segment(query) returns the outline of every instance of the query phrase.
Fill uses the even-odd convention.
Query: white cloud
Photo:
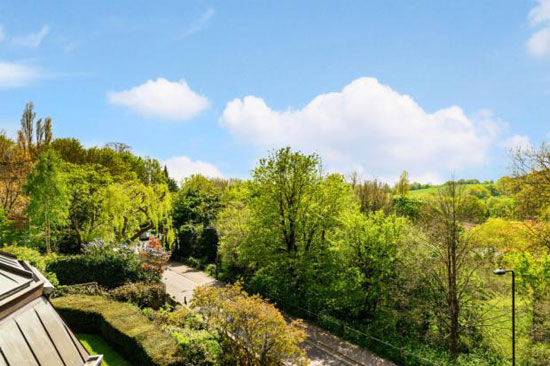
[[[538,0],[536,5],[529,13],[529,19],[532,26],[546,25],[544,27],[532,34],[526,44],[529,54],[536,57],[541,57],[550,56],[550,26],[548,25],[550,22],[550,0]]]
[[[155,117],[167,119],[183,121],[194,117],[209,106],[209,102],[207,98],[197,94],[189,88],[188,84],[183,80],[176,82],[172,82],[163,78],[159,78],[155,80],[150,80],[143,84],[127,90],[119,92],[110,92],[107,97],[112,104],[125,106],[136,111],[146,117]]]
[[[532,25],[536,25],[550,20],[550,0],[538,0],[537,5],[530,11],[529,15],[529,19]]]
[[[215,165],[198,160],[193,161],[186,156],[176,156],[162,162],[162,164],[166,166],[169,172],[170,176],[179,181],[183,180],[185,178],[194,174],[200,174],[209,177],[223,177],[223,175]]]
[[[40,72],[36,68],[22,64],[16,63],[4,62],[0,61],[0,88],[17,87],[26,85],[40,77]]]
[[[472,118],[467,117],[461,108],[453,106],[430,113],[423,110],[410,96],[401,94],[382,84],[374,78],[361,78],[352,82],[340,91],[319,95],[301,109],[290,109],[279,111],[271,109],[261,97],[249,96],[228,102],[219,122],[231,131],[237,138],[255,144],[263,149],[288,145],[306,152],[319,152],[329,169],[346,173],[355,170],[361,170],[373,176],[384,177],[396,176],[405,168],[413,178],[436,180],[442,174],[446,176],[466,167],[483,166],[489,159],[489,149],[500,133],[500,122],[496,121],[490,112],[485,110]]]
[[[537,57],[550,56],[550,27],[546,27],[534,33],[528,41],[527,44],[527,48],[530,54]]]
[[[48,34],[50,30],[49,26],[44,26],[36,33],[32,33],[22,36],[18,36],[13,38],[11,42],[13,45],[25,47],[37,48]]]
[[[215,12],[213,8],[210,8],[204,12],[195,22],[180,35],[179,39],[181,39],[187,37],[204,29],[213,17]]]

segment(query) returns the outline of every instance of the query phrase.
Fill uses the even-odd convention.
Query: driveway
[[[334,366],[338,365],[349,366],[396,366],[393,363],[383,359],[357,346],[343,340],[309,323],[305,323],[307,328],[308,338],[302,346],[307,352],[308,357],[311,361],[310,366]],[[197,270],[177,262],[170,261],[167,266],[162,279],[166,286],[167,292],[177,301],[183,304],[188,304],[192,297],[193,291],[196,287],[204,285],[213,285],[218,286],[222,284],[204,272]]]

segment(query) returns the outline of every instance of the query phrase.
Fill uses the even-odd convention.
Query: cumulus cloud
[[[527,42],[527,50],[532,56],[539,57],[543,57],[550,56],[550,0],[538,0],[536,5],[529,13],[529,20],[532,26],[538,26],[543,25],[543,28],[533,33]]]
[[[177,181],[181,181],[185,178],[194,174],[200,174],[209,177],[223,177],[223,175],[215,165],[198,160],[192,160],[186,156],[176,156],[162,162],[167,168],[171,177],[173,177]]]
[[[329,169],[342,172],[363,171],[370,175],[390,178],[398,175],[405,168],[413,178],[437,180],[440,172],[446,176],[465,167],[482,166],[488,162],[489,149],[500,133],[499,122],[486,110],[473,117],[467,117],[460,107],[452,106],[429,113],[422,109],[410,96],[401,94],[373,78],[360,78],[345,86],[341,91],[318,95],[302,109],[272,110],[261,97],[249,96],[228,102],[220,120],[221,125],[229,129],[234,136],[263,148],[275,148],[286,145],[308,152],[319,152]]]
[[[207,98],[194,92],[183,79],[176,82],[172,82],[163,78],[159,78],[155,80],[150,80],[143,84],[121,92],[109,92],[108,97],[110,103],[127,107],[146,117],[156,117],[166,119],[183,121],[194,117],[209,106],[209,102]]]
[[[17,36],[13,38],[11,42],[13,45],[25,47],[36,48],[39,46],[48,34],[51,29],[47,26],[43,26],[39,31],[35,33],[31,33],[23,36]]]
[[[550,27],[546,27],[534,33],[530,38],[527,43],[527,48],[530,54],[537,57],[550,56]]]
[[[26,85],[40,77],[40,72],[36,68],[22,64],[17,63],[5,62],[0,61],[0,88],[18,87]]]
[[[536,6],[530,11],[529,15],[529,19],[532,25],[536,25],[550,20],[550,0],[538,0]]]

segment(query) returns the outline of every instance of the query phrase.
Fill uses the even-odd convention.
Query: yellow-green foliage
[[[159,329],[157,325],[145,317],[137,307],[128,303],[115,302],[99,296],[74,295],[53,299],[52,303],[74,330],[78,332],[101,332],[102,337],[111,345],[136,365],[150,366],[168,366],[185,364],[183,358],[179,354],[177,343],[169,334]]]

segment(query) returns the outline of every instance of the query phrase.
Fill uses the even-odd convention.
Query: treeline
[[[71,138],[53,139],[51,119],[36,119],[32,103],[28,103],[21,119],[21,126],[15,141],[0,133],[0,242],[15,242],[41,247],[46,251],[54,250],[64,253],[76,253],[81,251],[82,245],[101,238],[116,244],[131,242],[149,230],[156,230],[168,243],[174,240],[171,222],[171,189],[177,189],[175,182],[169,176],[156,159],[140,157],[132,154],[128,146],[118,143],[108,144],[104,147],[84,148],[78,140]]]
[[[547,365],[550,357],[550,215],[550,149],[544,144],[537,150],[519,151],[514,158],[515,170],[495,183],[472,180],[452,180],[420,194],[405,171],[393,187],[383,182],[323,173],[319,156],[303,154],[288,148],[278,149],[259,161],[248,181],[212,179],[196,175],[176,184],[157,160],[135,156],[125,144],[111,143],[104,147],[84,148],[77,139],[55,139],[51,131],[51,119],[36,120],[31,104],[27,105],[16,141],[0,135],[0,204],[0,243],[14,243],[62,253],[79,253],[93,246],[96,251],[130,245],[149,231],[172,250],[172,256],[203,268],[229,282],[240,280],[248,291],[260,293],[288,312],[303,317],[405,365],[418,365],[428,359],[438,364],[479,365],[506,365],[511,357],[509,279],[492,275],[493,268],[508,267],[516,270],[518,283],[518,338],[522,365]]]

